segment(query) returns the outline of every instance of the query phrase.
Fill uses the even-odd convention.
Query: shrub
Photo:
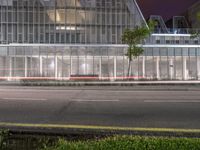
[[[116,136],[114,137],[108,138],[100,140],[88,141],[84,141],[72,142],[61,139],[58,142],[55,146],[48,148],[48,147],[44,150],[200,150],[200,139],[178,138],[174,138],[154,137],[144,137],[124,136]]]

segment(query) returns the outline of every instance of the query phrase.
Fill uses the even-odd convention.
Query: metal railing
[[[166,29],[168,30],[168,32],[164,32],[163,29],[159,28],[155,28],[153,32],[153,33],[160,34],[193,34],[200,33],[200,29],[198,28],[193,29],[191,28],[170,28]]]

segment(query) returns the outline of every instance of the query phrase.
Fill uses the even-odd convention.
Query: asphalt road
[[[141,87],[136,88],[132,87],[74,87],[63,88],[61,87],[24,87],[0,86],[0,122],[17,123],[25,123],[50,124],[85,125],[113,126],[122,127],[137,127],[160,128],[173,128],[200,129],[200,88],[195,88],[191,87],[187,88],[179,87]]]

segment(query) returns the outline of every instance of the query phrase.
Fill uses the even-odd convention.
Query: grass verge
[[[161,137],[155,137],[127,136],[115,136],[113,137],[98,140],[78,141],[67,141],[62,139],[57,142],[55,146],[51,147],[46,147],[42,150],[200,150],[200,139],[196,138],[181,138]]]

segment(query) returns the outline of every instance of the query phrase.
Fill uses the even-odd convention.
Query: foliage
[[[132,62],[133,58],[136,58],[142,54],[143,54],[144,50],[143,49],[139,44],[153,31],[155,24],[155,22],[151,21],[148,23],[148,27],[144,25],[139,27],[137,27],[133,29],[125,29],[125,30],[122,36],[122,41],[124,44],[128,44],[127,56],[129,60],[128,76],[129,74],[130,76],[130,70],[131,60]]]
[[[53,147],[47,148],[44,150],[199,150],[200,148],[200,139],[194,139],[196,138],[191,139],[187,138],[171,138],[165,137],[167,138],[161,137],[142,137],[136,136],[138,137],[130,136],[114,136],[116,137],[107,138],[102,140],[92,141],[85,141],[71,142],[63,140],[59,140],[59,142]]]
[[[58,138],[45,136],[31,135],[29,136],[21,134],[15,135],[12,134],[8,131],[10,130],[1,130],[0,128],[0,150],[35,150],[44,149],[44,148],[52,146],[56,144],[58,140]]]
[[[197,31],[192,31],[191,34],[191,39],[196,39],[200,38],[200,34],[199,30]],[[198,23],[200,23],[200,13],[199,11],[196,15],[196,20],[197,18]]]
[[[0,149],[2,150],[6,150],[7,148],[7,144],[9,135],[9,131],[7,130],[0,130]]]
[[[125,30],[122,36],[122,41],[124,44],[128,44],[129,48],[128,49],[129,52],[128,53],[133,55],[129,55],[127,56],[131,58],[133,57],[137,57],[142,54],[143,51],[141,51],[141,47],[137,45],[139,44],[154,30],[155,22],[153,21],[149,21],[148,26],[148,27],[144,25],[140,27],[137,27],[133,29],[128,29],[130,28],[125,29]]]
[[[197,16],[197,18],[200,22],[200,12],[198,12],[196,18]]]

